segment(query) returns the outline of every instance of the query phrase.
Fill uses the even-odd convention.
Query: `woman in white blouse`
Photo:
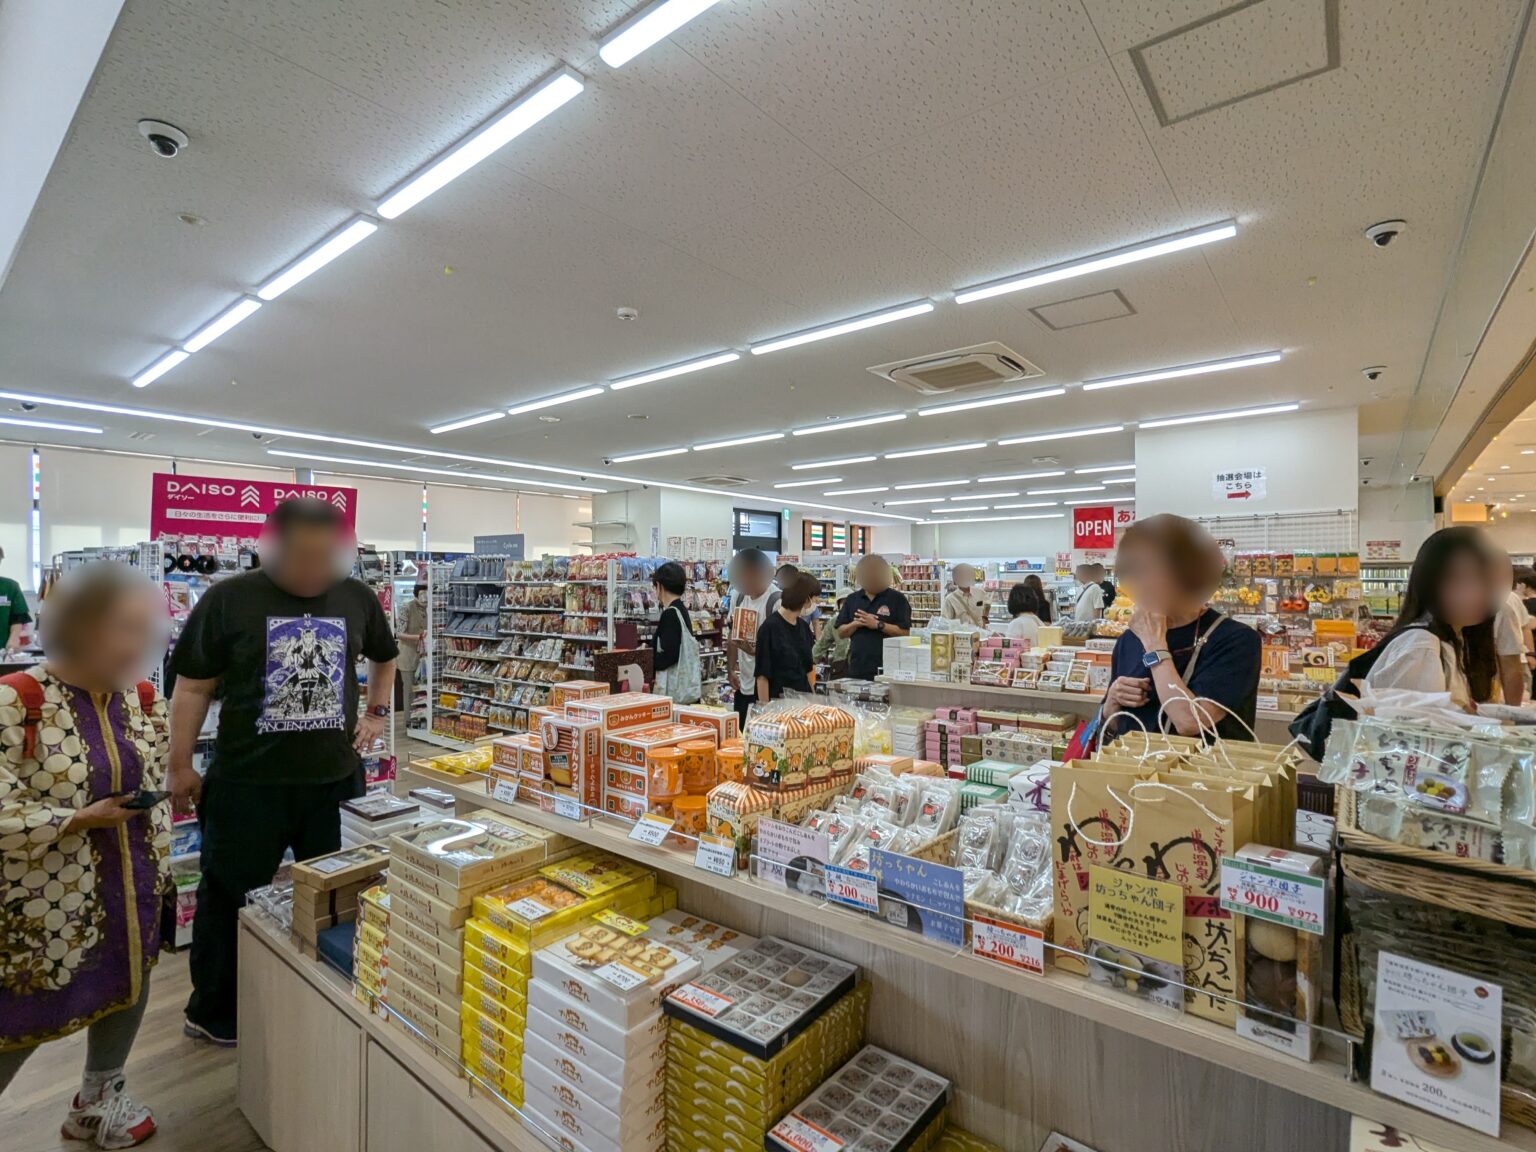
[[[1467,710],[1495,698],[1499,665],[1493,635],[1493,611],[1488,592],[1491,568],[1491,546],[1477,528],[1458,526],[1439,530],[1428,537],[1416,556],[1402,600],[1399,616],[1366,680],[1371,686],[1450,694],[1453,704]]]
[[[1044,606],[1039,593],[1027,583],[1020,582],[1010,588],[1007,605],[1011,620],[1004,633],[1009,637],[1026,639],[1033,648],[1038,642],[1038,630],[1041,625]]]

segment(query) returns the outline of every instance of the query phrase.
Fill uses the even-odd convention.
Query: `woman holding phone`
[[[139,573],[119,563],[100,562],[77,569],[63,578],[43,606],[41,632],[45,661],[29,671],[0,678],[0,995],[0,1093],[40,1044],[86,1029],[85,1075],[61,1127],[64,1137],[94,1141],[103,1148],[127,1148],[141,1143],[156,1131],[152,1114],[125,1093],[124,1067],[146,1006],[150,974],[160,947],[159,913],[167,869],[171,814],[164,800],[165,702],[153,685],[141,679],[165,652],[167,613],[159,591]]]

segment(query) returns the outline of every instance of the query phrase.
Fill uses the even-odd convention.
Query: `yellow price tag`
[[[629,936],[638,936],[648,932],[648,925],[616,912],[611,909],[606,909],[593,916],[594,920]]]

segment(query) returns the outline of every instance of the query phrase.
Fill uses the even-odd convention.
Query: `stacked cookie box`
[[[804,1152],[806,1148],[843,1147],[896,1152],[923,1152],[933,1146],[943,1130],[950,1086],[947,1080],[872,1044],[864,1048],[778,1122],[768,1133],[764,1144],[768,1152]]]
[[[377,884],[389,863],[389,851],[384,845],[363,845],[294,864],[291,870],[292,888],[292,940],[306,956],[316,957],[318,933],[336,924],[354,922],[357,917],[359,894],[365,889]]]
[[[599,912],[641,918],[660,912],[672,890],[658,890],[655,875],[647,869],[606,853],[591,851],[571,855],[539,869],[537,874],[476,896],[465,930],[461,1011],[461,1058],[470,1075],[518,1108],[524,1103],[523,1050],[533,952],[588,924]]]
[[[667,1045],[667,1152],[758,1152],[770,1128],[860,1048],[867,1013],[870,988],[852,965],[770,936],[672,992],[662,1005],[670,1021]]]
[[[392,855],[389,877],[391,928],[388,939],[385,999],[392,1012],[446,1064],[458,1071],[461,1046],[461,995],[464,959],[464,926],[475,898],[492,887],[526,875],[568,849],[572,843],[566,837],[526,825],[491,811],[476,811],[461,819],[443,817],[390,840]]]
[[[376,884],[359,894],[357,930],[354,943],[353,996],[372,1013],[383,997],[389,922],[389,895],[384,884]]]

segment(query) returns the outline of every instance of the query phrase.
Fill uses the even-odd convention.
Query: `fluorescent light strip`
[[[1130,464],[1121,464],[1078,468],[1073,470],[1074,475],[1080,475],[1104,473],[1108,472],[1134,470],[1137,466],[1133,463]]]
[[[994,505],[994,510],[1035,508],[1052,507],[1057,506],[1058,502],[1052,501],[1039,501],[1033,502],[1007,503]]]
[[[983,484],[998,482],[1007,482],[1066,476],[1066,470],[1043,470],[1022,473],[982,477],[977,479],[976,483]]]
[[[1056,440],[1077,438],[1114,433],[1124,430],[1124,425],[1117,424],[1084,429],[1057,432],[1005,439],[997,441],[997,446],[1007,446]]]
[[[262,307],[262,300],[246,295],[182,343],[182,347],[189,353],[195,353],[203,349],[247,318]]]
[[[988,442],[970,442],[961,444],[914,450],[908,450],[885,454],[883,458],[887,460],[919,457],[977,450],[988,446]]]
[[[859,464],[876,461],[878,457],[874,455],[868,455],[792,465],[790,470],[808,470],[832,467],[841,467],[847,465]]]
[[[826,483],[837,483],[842,482],[842,477],[825,477],[821,478],[791,482],[777,483],[773,485],[774,490],[799,488],[813,486],[820,486]]]
[[[368,217],[358,216],[323,240],[258,288],[257,295],[261,300],[270,302],[325,266],[377,231],[378,223]]]
[[[965,304],[1130,264],[1233,237],[1237,232],[1236,223],[1230,220],[1110,251],[1103,254],[1061,264],[980,285],[957,292],[956,302]]]
[[[1284,413],[1299,410],[1300,403],[1292,403],[1166,419],[1140,422],[1137,427],[1144,429],[1168,427],[1189,424],[1210,422],[1264,415]]]
[[[889,491],[889,486],[878,486],[874,487],[866,487],[824,491],[822,495],[831,496],[877,493]]]
[[[1134,502],[1137,498],[1133,496],[1119,496],[1088,499],[1081,499],[1062,502],[1067,506],[1075,506],[1111,504]]]
[[[499,411],[486,413],[429,428],[429,432],[434,435],[451,432],[505,418],[505,413]]]
[[[1088,485],[1080,486],[1034,489],[1028,490],[1025,494],[1030,496],[1045,495],[1056,495],[1089,492],[1101,492],[1106,490],[1100,485]]]
[[[686,453],[689,449],[683,448],[673,448],[662,450],[657,450],[614,457],[609,458],[614,463],[624,463],[672,456]]]
[[[693,451],[707,451],[717,449],[735,447],[780,440],[784,438],[785,433],[775,432],[700,444],[693,446]]]
[[[1089,381],[1083,384],[1083,391],[1090,391],[1195,376],[1254,366],[1276,363],[1282,359],[1282,354],[1278,351],[1229,358]]]
[[[793,435],[798,437],[901,421],[907,418],[904,412],[879,416],[840,421],[793,430]]]
[[[1003,492],[973,493],[971,496],[963,498],[986,499],[1001,499],[1013,497],[1020,495],[1019,491],[1005,491]]]
[[[931,301],[923,300],[816,327],[750,346],[752,355],[761,355],[885,324],[907,318],[932,312],[935,308]]]
[[[397,463],[326,455],[297,450],[268,449],[267,454],[278,457],[302,459],[321,462],[408,472],[417,474],[438,475],[460,479],[476,479],[522,487],[552,488],[599,494],[608,491],[601,488],[534,479],[529,479]]]
[[[900,491],[949,486],[967,486],[972,482],[965,480],[953,480],[949,481],[927,482],[915,482],[895,485],[894,489]]]
[[[1106,485],[1134,485],[1138,481],[1133,477],[1121,477],[1113,478],[1106,478],[1101,482]]]
[[[682,375],[688,374],[735,361],[740,359],[740,354],[732,351],[711,355],[663,368],[618,379],[610,382],[609,386],[611,390],[616,391]]]
[[[882,502],[884,506],[888,507],[893,506],[904,506],[922,504],[931,504],[944,498],[931,496],[912,499],[888,500]]]
[[[505,409],[508,416],[516,416],[526,414],[570,402],[603,394],[605,389],[600,386],[590,386],[576,391],[532,401]]]
[[[608,67],[619,68],[714,5],[719,0],[658,0],[622,24],[600,42],[599,55]]]
[[[989,510],[987,505],[983,504],[981,505],[961,506],[957,505],[941,508],[930,508],[931,513],[968,513]]]
[[[103,434],[103,428],[64,422],[58,422],[17,417],[0,417],[0,424],[32,428],[90,434]]]
[[[585,86],[582,77],[571,68],[563,66],[388,193],[378,206],[378,214],[385,219],[395,219],[491,155],[581,93]]]
[[[132,387],[143,388],[157,380],[170,370],[189,358],[191,354],[177,347],[167,352],[132,380]]]
[[[954,519],[930,520],[918,521],[922,524],[984,523],[1013,521],[1021,521],[1064,518],[1065,513],[1042,513],[1021,515],[978,517],[959,517]]]
[[[919,416],[930,416],[971,410],[1038,399],[1061,396],[1066,394],[1066,388],[1057,387],[1021,393],[1016,393],[921,409],[917,412]]]

